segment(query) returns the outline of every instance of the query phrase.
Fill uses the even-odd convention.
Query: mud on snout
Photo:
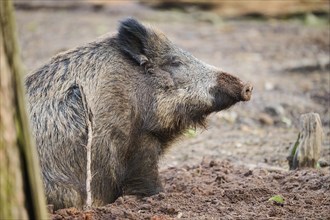
[[[236,103],[242,101],[248,101],[250,100],[252,96],[253,86],[249,83],[245,83],[237,77],[228,73],[223,72],[219,72],[217,76],[217,82],[215,87],[211,88],[210,92],[213,96],[214,98],[214,105],[215,111],[219,111],[230,107]]]

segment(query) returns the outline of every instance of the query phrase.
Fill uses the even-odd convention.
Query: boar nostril
[[[253,88],[252,85],[248,84],[244,86],[242,92],[242,100],[245,101],[249,101],[251,98]]]
[[[253,87],[251,86],[247,86],[246,90],[244,91],[247,93],[252,92],[253,91]]]

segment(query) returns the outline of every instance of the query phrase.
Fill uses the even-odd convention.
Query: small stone
[[[212,201],[211,199],[211,204],[217,204],[218,202],[218,200],[217,199],[213,199]]]
[[[219,183],[220,184],[228,182],[227,178],[223,175],[218,175],[215,180],[215,182]]]
[[[166,198],[166,196],[164,192],[160,192],[158,195],[158,198],[161,200]]]
[[[272,125],[274,124],[274,120],[273,119],[270,115],[265,113],[261,113],[259,116],[259,120],[261,124],[268,125]]]
[[[151,209],[151,205],[149,204],[143,204],[138,208],[141,210],[150,210]]]
[[[270,115],[273,116],[280,116],[284,115],[285,111],[283,107],[280,105],[275,105],[273,106],[269,106],[265,107],[265,112]]]
[[[273,83],[269,82],[266,82],[264,85],[265,90],[269,91],[274,90],[275,87]]]
[[[247,177],[253,174],[253,171],[251,170],[247,171],[249,172],[244,173],[244,176]]]
[[[217,163],[213,160],[211,160],[209,164],[210,167],[213,167],[217,165]]]
[[[318,163],[320,167],[325,167],[330,166],[329,162],[322,158],[318,160]]]
[[[219,117],[219,118],[224,120],[232,124],[235,123],[236,119],[237,121],[238,115],[236,112],[230,111],[232,112],[221,112],[216,115]]]
[[[172,215],[173,214],[177,214],[178,212],[174,207],[168,206],[164,206],[166,207],[160,207],[160,211],[164,212],[163,213]]]
[[[178,219],[180,219],[183,215],[182,211],[181,213],[180,211],[177,216]]]
[[[144,201],[150,204],[154,204],[155,202],[153,198],[149,197],[145,197],[145,200]]]
[[[123,197],[119,197],[115,202],[115,204],[120,205],[124,204],[124,198]]]
[[[282,117],[281,120],[282,124],[283,123],[288,127],[290,127],[292,123],[291,119],[290,119],[287,117]]]
[[[191,193],[191,194],[196,195],[198,194],[198,190],[196,187],[192,188]]]
[[[167,209],[167,213],[170,214],[176,214],[177,212],[175,208],[171,207]]]

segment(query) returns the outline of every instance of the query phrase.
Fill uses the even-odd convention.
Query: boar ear
[[[121,50],[122,50],[140,65],[144,65],[148,60],[147,56],[145,55],[146,45],[147,47],[148,34],[148,30],[140,23],[136,20],[132,18],[129,18],[121,22],[119,29],[118,38],[119,45]]]

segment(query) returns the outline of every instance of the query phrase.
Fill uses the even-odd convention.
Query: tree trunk
[[[288,157],[289,165],[291,170],[303,167],[310,167],[315,168],[320,157],[320,154],[322,142],[322,134],[323,134],[321,122],[319,115],[316,113],[309,113],[307,114],[301,115],[300,120],[301,125],[300,132],[298,136],[297,140],[290,150],[290,154]]]
[[[12,4],[11,0],[0,1],[0,69],[1,73],[0,78],[0,219],[47,219],[48,215],[46,210],[45,199],[41,180],[37,154],[36,149],[32,142],[30,136],[28,120],[25,109],[24,88],[22,84],[22,74],[18,47],[16,35],[15,23]]]

